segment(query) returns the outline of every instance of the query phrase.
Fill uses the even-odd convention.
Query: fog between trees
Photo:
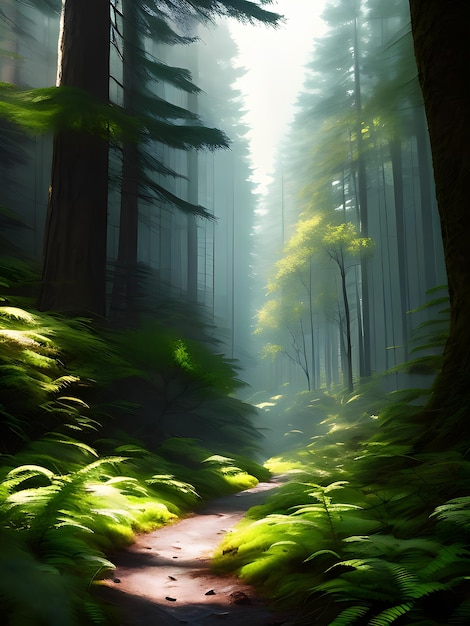
[[[417,79],[407,3],[368,2],[327,4],[323,18],[328,28],[318,42],[312,42],[312,54],[297,103],[297,115],[279,150],[273,184],[262,198],[253,194],[242,100],[233,85],[242,70],[234,70],[236,48],[225,25],[198,25],[190,15],[180,15],[172,33],[154,15],[147,25],[138,8],[115,7],[112,11],[110,100],[135,115],[150,115],[160,127],[138,130],[142,140],[110,141],[107,214],[107,304],[100,294],[100,312],[125,320],[127,310],[175,297],[202,306],[218,328],[227,354],[247,366],[254,389],[273,389],[286,382],[298,390],[353,384],[363,377],[383,373],[408,359],[413,330],[426,319],[426,313],[409,313],[425,303],[427,291],[446,283],[424,110]],[[53,3],[28,8],[12,0],[9,19],[3,21],[2,77],[11,83],[46,88],[56,74],[60,8]],[[52,147],[49,135],[27,138],[21,157],[5,162],[4,206],[13,208],[30,227],[20,234],[25,255],[41,260]],[[343,241],[334,253],[343,255],[343,271],[321,243],[323,228],[340,228],[343,222],[369,241],[367,254],[342,250]],[[95,277],[98,268],[85,270],[101,245],[89,238],[91,252],[78,249],[72,265]],[[98,233],[95,210],[82,234]],[[84,198],[96,196],[90,180],[83,186]],[[55,308],[81,311],[76,303],[63,302]],[[391,389],[404,382],[393,375],[386,384]],[[198,117],[208,130],[189,130]],[[54,307],[54,299],[43,301],[43,308]],[[82,301],[83,313],[94,307]],[[323,226],[307,226],[318,219]],[[294,259],[288,247],[296,247]]]
[[[274,3],[227,0],[63,1],[49,0],[6,0],[0,11],[0,374],[0,537],[5,547],[0,564],[0,590],[10,622],[64,625],[114,623],[95,593],[96,581],[114,568],[105,555],[214,496],[243,489],[286,470],[291,480],[266,507],[251,512],[238,535],[229,537],[215,560],[220,570],[241,573],[271,596],[303,608],[298,618],[309,624],[468,623],[468,362],[470,324],[467,188],[468,184],[468,65],[464,51],[470,15],[467,3],[430,0],[330,0],[324,7],[325,32],[312,46],[292,125],[280,143],[272,183],[264,195],[254,194],[243,101],[236,87],[236,47],[221,16],[282,29]],[[31,602],[24,603],[25,580]]]

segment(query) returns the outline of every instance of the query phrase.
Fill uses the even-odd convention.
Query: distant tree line
[[[268,297],[266,302],[259,301],[258,330],[267,357],[276,353],[278,362],[271,374],[274,387],[285,380],[311,389],[340,384],[352,392],[354,382],[393,369],[409,359],[413,329],[426,319],[426,311],[409,313],[425,304],[428,291],[446,283],[446,279],[425,114],[416,66],[407,0],[392,2],[381,0],[328,2],[323,15],[327,32],[315,43],[304,86],[298,101],[298,113],[285,141],[275,179],[265,203],[258,258],[263,265]],[[394,375],[388,378],[391,388],[404,383]],[[425,384],[420,376],[414,383]]]

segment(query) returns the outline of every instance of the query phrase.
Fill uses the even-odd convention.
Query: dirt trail
[[[183,623],[192,626],[259,626],[289,624],[288,616],[275,613],[257,596],[253,588],[234,577],[215,576],[210,570],[210,557],[224,535],[241,519],[248,508],[262,502],[279,483],[261,483],[252,489],[213,501],[204,508],[180,521],[138,538],[132,546],[111,558],[117,567],[112,578],[105,581],[105,585],[101,592],[104,598],[122,609],[121,626],[175,626]]]

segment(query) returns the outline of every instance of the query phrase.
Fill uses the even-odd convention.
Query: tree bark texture
[[[105,315],[108,170],[108,143],[104,130],[94,132],[82,129],[65,129],[58,132],[54,139],[52,171],[46,227],[42,287],[39,302],[40,310],[53,310],[70,314]],[[63,0],[59,56],[58,84],[82,89],[105,105],[109,99],[109,59],[110,13],[108,0]]]
[[[422,89],[430,137],[437,199],[440,217],[451,307],[450,331],[445,350],[443,368],[435,383],[434,391],[429,407],[441,420],[466,404],[470,394],[470,212],[468,204],[470,177],[470,66],[468,60],[468,31],[470,24],[470,5],[468,0],[410,0],[413,36],[420,83]],[[467,417],[461,427],[470,431],[470,424]],[[455,437],[461,437],[461,430]]]

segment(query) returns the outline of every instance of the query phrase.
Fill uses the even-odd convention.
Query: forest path
[[[210,571],[210,557],[226,532],[239,522],[250,507],[262,503],[274,488],[281,483],[277,480],[267,483],[260,483],[254,488],[212,501],[199,510],[178,522],[161,528],[151,533],[140,536],[132,546],[110,557],[117,567],[112,578],[105,580],[100,594],[104,599],[119,607],[122,612],[119,626],[177,626],[184,623],[190,626],[260,626],[289,624],[288,616],[273,612],[257,594],[253,588],[234,576],[217,576]]]

